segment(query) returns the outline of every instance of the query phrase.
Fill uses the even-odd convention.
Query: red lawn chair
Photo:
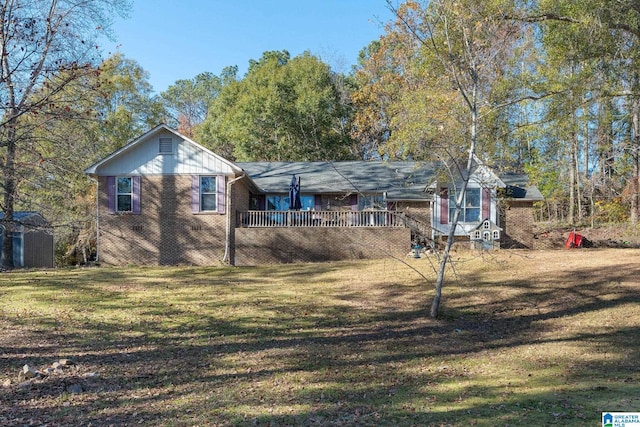
[[[566,249],[579,248],[581,248],[583,244],[583,236],[579,234],[574,231],[570,232],[565,244]]]

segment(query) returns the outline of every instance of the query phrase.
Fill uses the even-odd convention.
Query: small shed
[[[489,219],[485,218],[476,228],[471,230],[470,234],[471,246],[472,249],[487,250],[500,248],[500,241],[502,229]]]
[[[37,212],[25,211],[19,211],[14,213],[13,251],[14,267],[31,268],[54,268],[54,239],[51,225],[44,217]],[[0,256],[2,249],[2,241],[4,233],[0,233]],[[0,211],[0,221],[5,216]],[[1,225],[0,231],[4,231]]]

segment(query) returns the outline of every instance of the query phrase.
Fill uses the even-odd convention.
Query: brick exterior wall
[[[191,175],[141,176],[140,214],[123,213],[115,214],[109,212],[106,188],[106,177],[99,177],[99,262],[109,265],[218,265],[223,263],[226,240],[227,215],[212,213],[191,213]],[[249,191],[242,181],[235,181],[231,187],[231,203],[234,208],[230,217],[230,243],[228,261],[233,265],[249,265],[296,262],[313,262],[352,259],[374,259],[389,256],[405,256],[410,250],[410,230],[406,228],[270,228],[257,229],[236,228],[237,211],[247,211],[249,204]]]
[[[312,228],[297,227],[293,228],[236,228],[235,233],[236,242],[235,255],[235,265],[248,265],[271,264],[303,262],[321,262],[343,260],[366,259],[379,259],[391,256],[402,257],[406,256],[411,248],[411,233],[409,228],[346,228],[334,227]]]
[[[109,213],[106,189],[106,177],[99,177],[99,229],[98,254],[100,262],[109,265],[214,265],[222,263],[225,247],[225,237],[226,215],[215,213],[199,213],[195,214],[191,212],[191,175],[158,175],[141,177],[140,214],[121,213],[117,214]]]
[[[500,208],[500,226],[503,230],[501,237],[501,248],[512,249],[520,248],[523,249],[535,249],[533,205],[532,202],[508,200],[501,203]]]
[[[225,262],[235,265],[251,265],[298,262],[318,262],[355,259],[377,259],[391,256],[404,257],[410,250],[412,236],[410,228],[342,228],[338,227],[308,228],[236,228],[237,212],[248,210],[250,193],[242,179],[232,184],[230,198],[233,209],[227,225],[227,214],[191,212],[191,175],[159,175],[141,177],[140,214],[109,213],[105,177],[99,178],[99,261],[108,265],[219,265]],[[535,248],[533,210],[532,203],[511,200],[500,204],[500,225],[503,229],[501,248]],[[421,203],[405,203],[397,205],[397,209],[429,224],[429,208]],[[226,260],[224,259],[228,225],[230,241]]]

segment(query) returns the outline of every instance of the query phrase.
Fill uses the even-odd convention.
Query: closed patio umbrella
[[[292,175],[289,191],[290,210],[300,210],[302,207],[300,196],[300,180],[299,176],[296,182],[296,176]]]

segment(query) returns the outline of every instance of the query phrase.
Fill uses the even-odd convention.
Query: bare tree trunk
[[[581,182],[581,178],[579,169],[578,152],[578,146],[577,135],[574,135],[574,142],[575,146],[573,163],[575,167],[575,187],[577,215],[576,216],[578,220],[582,220],[583,216],[582,197]]]
[[[584,182],[588,181],[590,177],[589,168],[589,157],[590,159],[589,151],[590,147],[589,132],[589,126],[588,122],[585,122],[584,137],[584,141],[585,141],[583,149],[583,172],[584,170],[583,176]]]
[[[440,260],[438,273],[436,281],[434,298],[431,305],[430,314],[430,318],[436,318],[438,314],[444,280],[445,276],[446,266],[449,260],[450,252],[455,240],[455,232],[457,227],[462,205],[473,165],[477,140],[477,123],[478,119],[477,106],[477,76],[474,74],[474,84],[472,88],[471,98],[468,100],[471,116],[471,141],[468,153],[468,158],[465,172],[462,177],[462,185],[457,194],[454,214],[442,258]]]
[[[15,145],[16,132],[15,125],[15,119],[11,119],[7,124],[6,140],[4,142],[6,146],[6,152],[3,167],[3,177],[4,181],[3,196],[3,208],[2,253],[1,264],[4,269],[14,269],[13,248],[14,220],[15,194],[16,190]]]
[[[570,144],[570,150],[569,157],[570,161],[569,172],[569,200],[567,216],[568,222],[573,225],[575,222],[575,207],[576,199],[575,195],[576,191],[576,184],[575,145],[575,140],[572,140]]]
[[[632,113],[632,130],[633,132],[631,144],[631,148],[633,167],[633,175],[631,185],[630,223],[634,225],[638,223],[639,194],[640,180],[639,154],[640,144],[640,98],[633,98]]]

